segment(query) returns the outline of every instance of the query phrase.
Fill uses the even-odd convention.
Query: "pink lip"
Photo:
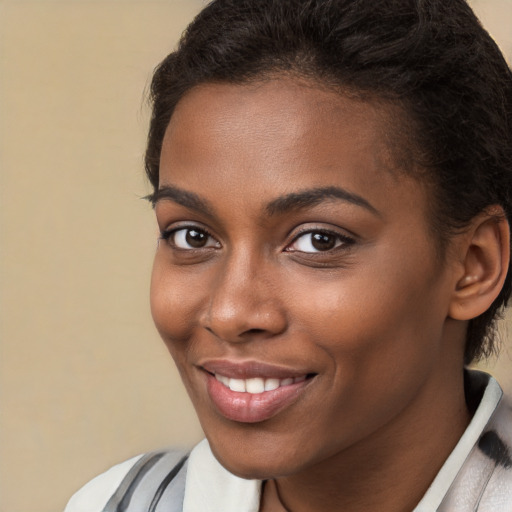
[[[237,362],[226,360],[209,360],[199,365],[209,373],[218,374],[231,378],[245,379],[252,378],[275,378],[280,379],[300,377],[312,372],[307,370],[295,369],[270,364],[257,361],[245,361]]]
[[[239,364],[224,360],[222,361],[209,361],[201,365],[207,380],[207,392],[214,405],[221,415],[230,420],[246,423],[255,423],[268,420],[293,404],[305,390],[310,383],[311,379],[306,380],[277,388],[277,389],[256,394],[245,392],[236,392],[231,390],[215,378],[215,373],[232,378],[245,379],[258,377],[283,379],[303,376],[308,373],[253,361]]]

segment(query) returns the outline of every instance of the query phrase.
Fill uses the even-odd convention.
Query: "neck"
[[[361,512],[371,510],[382,512],[403,512],[413,510],[426,491],[467,426],[470,418],[465,402],[462,369],[458,375],[454,375],[451,383],[444,379],[429,381],[414,402],[405,408],[399,416],[363,441],[340,452],[303,472],[268,482],[264,489],[261,512],[306,512],[326,511]]]

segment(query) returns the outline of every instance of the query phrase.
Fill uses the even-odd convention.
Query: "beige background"
[[[0,230],[0,300],[0,512],[48,512],[61,510],[70,494],[87,480],[114,463],[143,451],[166,445],[190,445],[202,436],[176,373],[152,325],[148,304],[148,284],[156,231],[150,207],[140,198],[150,190],[141,175],[147,115],[142,99],[153,66],[172,48],[179,34],[202,3],[196,0],[126,1],[0,1]],[[485,23],[511,58],[512,52],[512,0],[481,0],[473,2]],[[498,364],[490,368],[512,390],[510,352],[504,351]]]

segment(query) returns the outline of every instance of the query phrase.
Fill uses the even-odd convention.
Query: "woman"
[[[187,29],[178,48],[156,70],[152,85],[153,110],[145,166],[154,191],[151,197],[161,233],[151,284],[151,304],[155,324],[174,358],[207,437],[188,454],[161,452],[133,458],[95,479],[72,498],[66,511],[379,511],[503,511],[512,509],[512,410],[496,382],[485,374],[464,370],[466,365],[493,352],[493,322],[511,295],[510,230],[512,175],[512,75],[498,49],[463,0],[257,0],[217,0],[208,5]]]

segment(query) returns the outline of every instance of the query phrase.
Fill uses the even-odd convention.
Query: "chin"
[[[287,476],[299,472],[308,466],[308,454],[294,449],[289,445],[283,445],[276,439],[259,440],[255,442],[249,442],[243,434],[239,434],[227,443],[223,440],[209,439],[210,446],[214,455],[221,465],[236,476],[246,479],[263,480]],[[243,436],[243,441],[239,442]]]

